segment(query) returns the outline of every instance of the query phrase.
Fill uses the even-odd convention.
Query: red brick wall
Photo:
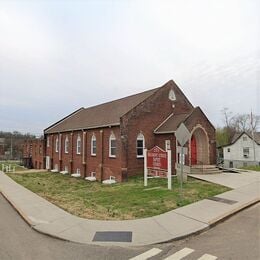
[[[173,81],[170,81],[153,95],[137,106],[121,118],[120,127],[111,127],[81,131],[66,132],[61,134],[61,154],[55,152],[55,138],[59,136],[58,134],[45,135],[50,137],[50,147],[47,146],[46,155],[50,156],[53,161],[51,169],[55,164],[59,164],[59,170],[63,170],[67,165],[70,173],[75,173],[77,168],[80,169],[81,177],[90,176],[91,172],[95,172],[98,180],[108,179],[111,175],[116,177],[117,181],[121,181],[129,176],[138,174],[143,172],[143,158],[137,158],[136,149],[136,138],[140,132],[144,135],[146,148],[150,149],[156,144],[165,150],[165,140],[171,140],[172,158],[173,173],[176,159],[176,142],[174,134],[154,135],[154,129],[160,124],[172,113],[188,113],[192,111],[193,107]],[[215,131],[203,113],[197,112],[187,121],[188,127],[192,128],[198,123],[202,124],[209,133],[210,143],[210,154],[211,162],[213,162],[215,157],[215,148],[214,150]],[[109,158],[109,138],[112,131],[116,137],[117,143],[117,154],[116,158]],[[94,133],[96,137],[97,147],[96,157],[91,155],[91,138]],[[76,144],[78,135],[80,135],[82,144],[81,147],[81,154],[76,154]],[[65,136],[69,136],[69,153],[65,155],[64,148]],[[177,100],[173,102],[169,100],[168,96],[170,89],[174,90]],[[85,131],[85,141],[82,140]],[[83,146],[85,150],[83,155]]]
[[[56,138],[59,138],[59,134],[53,134],[52,137],[52,169],[56,168],[55,167],[55,165],[58,165],[58,170],[60,170],[59,165],[59,154],[60,153],[56,152],[56,148],[55,146],[56,142]]]
[[[79,169],[82,177],[90,176],[91,172],[95,172],[98,180],[103,180],[109,178],[110,175],[115,176],[118,181],[121,181],[121,150],[120,131],[119,127],[114,127],[110,128],[96,129],[91,130],[68,132],[61,134],[61,157],[55,150],[55,141],[56,137],[60,138],[58,134],[53,134],[50,138],[51,142],[46,154],[50,156],[53,160],[53,164],[51,168],[54,168],[55,164],[59,164],[59,171],[64,170],[65,166],[67,166],[70,174],[72,173],[76,173],[77,169]],[[117,149],[116,158],[109,158],[109,138],[112,131],[116,137],[117,143]],[[96,137],[97,147],[97,151],[96,156],[91,156],[91,139],[94,132]],[[81,138],[81,149],[80,154],[77,154],[77,139],[79,135]],[[65,141],[67,135],[69,139],[69,144],[68,153],[65,153]],[[82,139],[85,131],[85,140]],[[84,148],[84,155],[83,152],[83,146]]]
[[[86,162],[87,176],[90,176],[91,172],[95,172],[98,179],[101,180],[107,179],[111,176],[115,176],[118,181],[121,181],[121,150],[120,131],[119,127],[111,127],[113,128],[108,128],[89,130],[87,132],[87,147]],[[116,158],[109,157],[109,138],[112,132],[115,135],[117,144]],[[91,140],[93,133],[96,137],[97,147],[96,157],[91,155]]]
[[[44,140],[42,139],[33,139],[29,140],[26,140],[23,146],[23,157],[26,158],[31,158],[32,163],[32,167],[35,169],[43,169],[45,168],[44,157],[45,151],[45,147]]]
[[[172,113],[181,113],[191,111],[192,106],[187,99],[183,94],[179,88],[172,82],[168,82],[164,87],[159,89],[155,94],[150,97],[127,114],[122,118],[121,133],[125,138],[124,142],[126,151],[125,158],[126,156],[128,176],[129,176],[144,172],[143,171],[143,159],[137,158],[136,153],[136,140],[137,136],[140,132],[144,135],[145,139],[146,148],[150,149],[156,144],[157,140],[163,142],[164,137],[155,137],[155,134],[153,132],[156,127],[161,123]],[[176,101],[173,102],[169,100],[168,96],[170,88],[174,90],[176,97]]]

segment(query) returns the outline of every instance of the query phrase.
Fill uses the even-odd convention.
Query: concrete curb
[[[194,236],[198,235],[214,227],[230,218],[238,213],[243,210],[260,202],[260,200],[259,199],[255,199],[250,202],[245,204],[246,205],[242,205],[236,209],[232,210],[230,213],[226,214],[225,213],[222,217],[218,218],[210,223],[207,227],[203,228],[202,229],[195,232],[189,233],[189,234],[173,238],[168,240],[162,241],[158,243],[150,244],[151,245],[162,244],[180,240]]]
[[[40,225],[34,222],[24,212],[10,197],[3,189],[0,192],[3,196],[18,213],[31,228],[38,232],[42,234],[47,235],[53,238],[74,243],[86,244],[90,245],[101,246],[107,246],[130,247],[136,247],[140,246],[161,244],[169,242],[184,239],[193,236],[197,235],[206,231],[229,218],[239,212],[246,208],[250,207],[250,206],[260,202],[259,195],[249,201],[245,201],[236,207],[229,210],[221,215],[220,213],[217,217],[211,216],[214,218],[209,219],[207,222],[199,220],[201,218],[193,219],[191,214],[186,216],[188,219],[192,219],[199,222],[203,223],[205,225],[202,227],[197,227],[197,231],[196,228],[183,230],[184,232],[174,234],[166,229],[170,235],[170,236],[164,238],[162,237],[158,238],[158,241],[153,240],[154,242],[146,240],[145,242],[141,242],[141,241],[129,243],[130,244],[124,243],[98,242],[80,240],[82,241],[64,238],[62,232],[58,233],[46,231],[41,230]],[[136,234],[133,228],[132,232]],[[182,215],[182,213],[178,213],[176,214]],[[193,204],[189,204],[191,205],[197,206]],[[162,226],[162,228],[166,228]],[[172,238],[168,238],[172,236]]]
[[[45,232],[41,232],[43,231],[37,229],[37,226],[33,224],[31,220],[27,217],[27,215],[23,213],[23,211],[18,208],[15,204],[4,192],[0,191],[0,192],[6,200],[14,209],[22,218],[25,222],[27,224],[34,230],[39,233],[46,235],[53,238],[65,241],[75,243],[74,241],[71,241],[58,236],[56,236],[50,233]]]

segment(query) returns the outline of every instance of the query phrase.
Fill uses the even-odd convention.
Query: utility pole
[[[253,126],[253,120],[252,109],[251,112],[251,128],[252,134],[253,148],[254,160],[254,164],[256,164],[256,160],[255,145],[254,131]]]
[[[13,158],[13,146],[12,133],[11,136],[11,142],[10,155],[12,161]]]

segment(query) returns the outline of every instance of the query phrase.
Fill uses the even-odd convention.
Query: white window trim
[[[111,145],[111,141],[114,140],[116,141],[116,138],[114,134],[112,133],[109,138],[109,157],[112,158],[116,158],[116,155],[112,155],[111,152],[111,147],[112,149]],[[115,147],[116,149],[118,148],[116,147]]]
[[[68,147],[69,149],[69,141],[68,136],[66,136],[64,146],[64,151],[67,155],[68,153],[68,149],[69,151]]]
[[[96,152],[94,154],[93,149],[94,148],[93,143],[94,141],[97,142],[96,137],[94,133],[91,138],[91,156],[96,156]],[[96,147],[96,151],[97,151],[97,144],[96,142],[95,149]]]
[[[81,154],[81,139],[80,135],[78,135],[76,145],[76,152],[77,154]],[[80,146],[79,144],[80,141]]]
[[[170,150],[171,150],[171,142],[168,138],[166,141],[165,139],[165,151]]]
[[[59,151],[59,141],[58,137],[56,137],[55,142],[55,152],[58,153]]]
[[[50,139],[48,135],[47,137],[47,147],[51,146],[50,145],[50,140],[48,139]]]
[[[136,150],[137,158],[144,158],[144,154],[145,142],[145,138],[143,134],[141,133],[139,133],[136,140]],[[143,142],[143,148],[142,146],[143,150],[143,154],[142,155],[138,155],[137,151],[138,147],[137,146],[137,142],[138,140],[142,140]],[[139,149],[141,148],[140,146]]]

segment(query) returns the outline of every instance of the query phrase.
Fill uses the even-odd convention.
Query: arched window
[[[59,141],[58,137],[56,137],[55,142],[55,151],[58,152],[59,150]]]
[[[140,158],[144,157],[144,151],[143,151],[145,147],[145,139],[143,135],[144,134],[139,133],[137,137],[136,143],[136,147],[137,157]]]
[[[76,150],[77,154],[81,154],[81,139],[80,135],[78,135],[77,140]]]
[[[93,134],[91,140],[91,154],[92,156],[96,156],[96,148],[97,150],[96,142],[96,138],[95,134]]]
[[[116,157],[116,138],[114,134],[113,133],[110,135],[109,142],[109,157]]]
[[[65,153],[68,153],[69,145],[69,141],[68,136],[66,136],[65,141],[64,147]]]

